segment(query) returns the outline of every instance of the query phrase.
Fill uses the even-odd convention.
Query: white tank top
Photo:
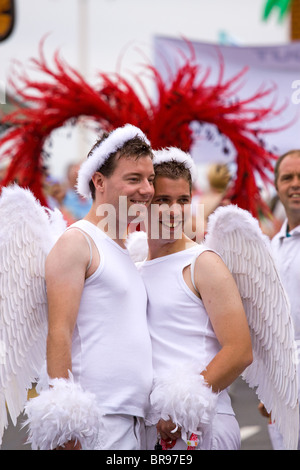
[[[199,364],[207,365],[219,351],[221,347],[217,339],[202,301],[188,287],[183,277],[183,269],[192,263],[196,256],[207,249],[199,245],[189,249],[141,263],[139,269],[146,287],[148,298],[148,322],[152,343],[154,376],[163,376],[166,370],[177,365],[188,363],[193,364],[197,358]],[[225,389],[219,395],[217,411],[221,413],[234,414],[231,405],[231,401],[228,393]]]
[[[97,227],[86,220],[80,220],[70,227],[76,227],[88,234],[94,242],[100,254],[100,263],[98,268],[85,282],[73,338],[72,351],[72,370],[75,380],[79,381],[85,389],[89,390],[95,394],[102,409],[106,414],[117,413],[144,417],[146,412],[153,378],[151,344],[146,318],[147,298],[145,288],[142,280],[126,249],[122,248]]]

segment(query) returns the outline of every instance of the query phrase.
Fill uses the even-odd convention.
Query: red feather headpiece
[[[43,147],[51,132],[71,120],[74,124],[80,118],[93,119],[101,130],[110,131],[127,123],[137,126],[146,134],[154,149],[170,146],[178,147],[185,151],[190,150],[194,137],[189,124],[193,121],[213,123],[223,135],[230,139],[236,150],[237,174],[230,193],[231,200],[240,207],[248,210],[256,216],[259,208],[264,207],[255,178],[256,171],[264,182],[269,181],[269,173],[273,168],[273,162],[277,157],[262,146],[261,137],[263,133],[277,131],[259,127],[262,122],[279,114],[282,109],[275,110],[273,105],[263,109],[258,103],[260,99],[273,93],[273,88],[262,89],[248,99],[236,101],[236,88],[247,71],[246,68],[229,80],[224,80],[224,63],[220,56],[220,72],[216,85],[207,85],[209,70],[202,72],[200,65],[196,63],[193,53],[166,82],[154,67],[147,65],[146,69],[150,71],[156,89],[155,100],[150,98],[140,77],[135,76],[136,83],[143,93],[141,98],[131,84],[118,74],[100,74],[100,86],[94,87],[88,84],[78,72],[66,64],[56,52],[52,68],[47,64],[41,46],[39,58],[32,60],[36,68],[45,75],[45,81],[34,81],[23,73],[17,78],[22,87],[11,79],[11,85],[18,97],[31,107],[21,108],[1,119],[3,124],[8,122],[11,126],[0,139],[1,158],[10,157],[11,161],[2,187],[17,179],[19,185],[30,189],[43,205],[47,205],[42,186],[42,170],[44,163]]]

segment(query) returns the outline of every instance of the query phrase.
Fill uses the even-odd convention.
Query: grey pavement
[[[27,438],[26,429],[22,428],[24,422],[26,417],[21,414],[15,427],[9,418],[9,423],[8,427],[4,433],[3,437],[2,442],[1,450],[31,450],[31,448],[26,442]]]
[[[254,390],[249,387],[240,377],[230,388],[230,393],[233,407],[240,427],[242,440],[241,450],[272,450],[271,442],[270,441],[267,426],[268,419],[262,416],[261,415],[258,410],[258,406],[259,402]]]

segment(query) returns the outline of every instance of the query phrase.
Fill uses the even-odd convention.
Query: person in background
[[[7,169],[10,163],[10,160],[7,158],[6,158],[0,161],[0,182],[4,179]]]
[[[62,202],[63,206],[72,216],[75,221],[83,218],[87,214],[90,209],[92,204],[91,199],[85,199],[78,193],[76,189],[76,185],[80,164],[75,163],[71,163],[67,168],[66,177],[66,189],[64,197]]]
[[[191,212],[192,210],[192,232],[195,233],[197,226],[196,220],[199,215],[196,211],[203,210],[205,225],[204,223],[203,239],[205,233],[209,216],[221,205],[226,205],[231,202],[225,196],[232,178],[229,170],[228,165],[220,163],[214,163],[208,166],[207,174],[208,190],[203,194],[195,192],[193,186]],[[186,232],[186,236],[190,236],[190,233]],[[196,238],[200,240],[201,234]]]
[[[272,238],[271,243],[272,251],[279,270],[280,276],[290,302],[295,332],[295,338],[298,349],[298,360],[299,362],[300,344],[300,298],[298,293],[300,285],[300,149],[295,149],[284,154],[277,160],[274,171],[275,187],[277,191],[278,197],[285,210],[285,219],[279,232]],[[276,423],[270,421],[268,427],[270,437],[274,450],[283,450],[282,437],[277,430]],[[266,412],[265,408],[260,403],[259,408],[262,414],[271,418]]]
[[[52,448],[73,450],[84,448],[102,450],[139,450],[142,446],[144,431],[143,425],[152,383],[152,368],[151,345],[146,316],[147,296],[143,282],[124,244],[123,238],[128,224],[136,215],[132,208],[142,211],[150,204],[154,192],[153,185],[154,176],[151,146],[145,135],[136,126],[126,125],[106,135],[95,144],[79,170],[77,188],[83,197],[92,197],[92,206],[86,216],[69,227],[58,240],[47,257],[45,273],[48,307],[47,370],[51,387],[29,402],[27,409],[32,418],[29,425],[31,439],[38,448],[39,442]],[[111,225],[104,224],[106,210],[111,210]],[[35,422],[43,423],[34,436],[31,424]],[[98,415],[101,424],[94,424]],[[86,438],[93,438],[86,445]]]
[[[207,408],[200,426],[197,436],[186,436],[171,420],[167,421],[160,419],[150,408],[149,419],[151,426],[147,427],[147,450],[153,449],[158,438],[165,449],[172,447],[175,450],[187,450],[190,439],[197,450],[235,450],[240,448],[240,432],[231,404],[227,388],[252,361],[252,349],[249,329],[239,292],[231,274],[219,256],[214,252],[201,246],[186,236],[184,228],[186,216],[190,217],[189,210],[191,199],[193,165],[191,157],[178,149],[170,148],[155,153],[154,166],[155,173],[153,206],[158,208],[158,233],[152,232],[155,213],[149,211],[148,239],[149,251],[147,260],[139,264],[138,268],[146,287],[148,298],[148,323],[152,341],[154,376],[158,383],[174,371],[174,377],[170,379],[171,386],[177,387],[180,408],[186,397],[184,389],[194,403],[203,399]],[[208,414],[213,407],[215,414],[211,421]],[[168,399],[169,393],[165,389],[164,398]]]

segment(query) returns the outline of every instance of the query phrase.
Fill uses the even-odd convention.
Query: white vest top
[[[144,262],[138,267],[145,284],[148,297],[148,322],[152,343],[154,376],[164,376],[165,371],[178,365],[187,363],[192,364],[197,360],[201,364],[207,365],[219,351],[221,347],[217,339],[202,301],[189,288],[183,278],[183,269],[191,264],[196,255],[202,253],[206,249],[198,245],[189,249]],[[231,401],[226,389],[219,394],[217,411],[221,413],[234,414],[231,405]]]
[[[153,377],[151,343],[146,319],[147,298],[145,289],[142,279],[130,257],[127,249],[123,249],[101,230],[91,223],[85,220],[81,220],[70,226],[79,228],[90,236],[94,242],[100,254],[100,263],[98,268],[85,282],[73,338],[72,353],[72,370],[75,380],[79,381],[83,387],[95,394],[101,407],[106,414],[126,414],[135,416],[144,417],[147,410]]]
[[[285,220],[280,231],[272,239],[271,244],[274,257],[277,264],[282,282],[287,293],[291,306],[291,315],[293,319],[295,331],[295,339],[297,340],[299,349],[300,331],[300,298],[299,294],[300,280],[300,226],[298,226],[291,231],[287,237],[287,220]]]

